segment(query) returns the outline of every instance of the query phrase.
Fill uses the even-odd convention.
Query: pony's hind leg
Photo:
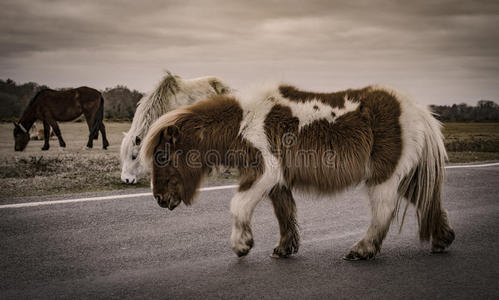
[[[44,151],[48,150],[50,146],[49,147],[50,131],[50,126],[48,122],[44,120],[43,119],[43,124],[44,130],[43,128],[44,134],[44,144],[41,150]]]
[[[94,132],[92,132],[92,125],[90,124],[94,124],[95,120],[92,113],[93,112],[85,111],[83,113],[85,117],[89,130],[88,142],[87,143],[86,148],[89,149],[93,148],[93,140],[97,138],[94,136],[98,135]]]
[[[343,258],[347,260],[358,260],[373,259],[378,252],[380,251],[381,245],[389,229],[390,224],[394,216],[399,197],[397,188],[399,183],[393,177],[381,184],[372,186],[368,186],[368,192],[372,218],[368,229],[364,237],[351,248],[349,253]]]
[[[296,205],[291,191],[287,187],[276,185],[271,191],[269,195],[274,208],[274,211],[279,223],[280,235],[280,239],[278,244],[273,251],[272,257],[277,258],[287,257],[290,255],[298,252],[299,244],[300,240],[296,218]]]
[[[101,123],[100,126],[100,131],[102,136],[103,148],[104,149],[106,150],[109,145],[109,143],[107,139],[105,127],[103,123]],[[98,134],[95,135],[98,136]]]
[[[445,252],[445,249],[451,245],[455,238],[455,232],[451,227],[449,223],[446,211],[442,209],[440,218],[439,223],[434,230],[432,234],[432,247],[431,251],[434,253],[441,253]]]

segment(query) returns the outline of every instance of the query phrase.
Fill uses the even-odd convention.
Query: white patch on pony
[[[334,121],[334,117],[332,116],[333,108],[315,99],[305,102],[293,102],[285,98],[280,97],[278,103],[282,105],[287,106],[291,109],[293,116],[298,118],[299,122],[299,128],[300,130],[305,126],[310,124],[317,120],[324,119],[331,123]],[[313,108],[316,107],[317,109]]]
[[[264,121],[271,108],[275,105],[280,105],[288,107],[291,109],[293,117],[298,118],[300,131],[305,126],[310,124],[318,120],[325,120],[332,123],[341,116],[354,111],[359,107],[360,103],[352,101],[346,95],[344,101],[344,107],[332,107],[317,99],[313,99],[303,102],[292,101],[289,99],[282,96],[279,90],[279,85],[274,84],[265,86],[256,91],[253,95],[247,93],[245,94],[241,103],[243,110],[247,110],[259,115]],[[242,121],[247,123],[253,119],[249,118]]]
[[[358,102],[353,102],[345,96],[345,106],[342,108],[334,107],[334,108],[316,99],[310,100],[306,102],[298,102],[292,101],[286,98],[280,97],[277,102],[279,104],[290,107],[293,116],[298,118],[299,122],[299,130],[315,121],[323,119],[331,123],[332,123],[339,117],[347,113],[354,111],[358,108],[359,104]]]

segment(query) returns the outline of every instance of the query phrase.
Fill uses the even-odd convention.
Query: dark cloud
[[[461,1],[457,0],[423,1],[370,0],[348,1],[143,1],[45,1],[5,0],[0,5],[0,77],[12,77],[18,81],[33,80],[57,86],[90,84],[100,88],[119,83],[144,90],[152,88],[166,67],[187,77],[212,74],[227,78],[234,84],[242,86],[262,78],[272,78],[288,80],[304,87],[325,90],[375,83],[386,83],[401,87],[426,102],[475,100],[486,97],[497,99],[499,89],[495,83],[499,76],[499,1]]]

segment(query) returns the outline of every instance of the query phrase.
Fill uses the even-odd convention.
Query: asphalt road
[[[14,208],[0,208],[0,299],[39,298],[319,298],[485,298],[499,298],[499,261],[497,254],[499,247],[499,166],[482,168],[449,169],[444,200],[457,238],[447,254],[430,254],[428,244],[421,244],[417,238],[417,225],[413,210],[409,211],[402,233],[398,234],[398,222],[394,223],[380,253],[374,261],[347,262],[341,259],[351,245],[363,235],[369,220],[367,201],[358,189],[332,199],[319,199],[305,195],[297,195],[298,217],[301,228],[302,244],[298,254],[288,259],[271,259],[270,255],[278,237],[278,227],[269,202],[263,202],[257,207],[253,220],[255,246],[248,256],[240,259],[231,251],[229,204],[233,189],[200,192],[197,203],[190,207],[180,206],[173,211],[160,208],[151,197],[140,197]]]

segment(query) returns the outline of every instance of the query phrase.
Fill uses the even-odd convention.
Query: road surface
[[[417,237],[417,224],[413,210],[409,210],[402,232],[398,234],[398,221],[394,222],[379,254],[374,261],[349,262],[341,259],[352,244],[362,237],[369,221],[367,200],[358,188],[331,199],[320,199],[306,195],[296,195],[302,244],[298,254],[288,259],[271,259],[270,255],[278,237],[278,227],[269,202],[262,202],[257,208],[252,221],[255,245],[248,256],[240,259],[231,251],[230,240],[231,224],[229,206],[233,189],[227,188],[200,192],[197,202],[190,207],[182,205],[172,211],[160,208],[150,196],[116,197],[112,193],[91,196],[112,196],[92,201],[81,199],[89,195],[74,195],[80,202],[25,205],[29,203],[61,200],[55,197],[33,199],[14,199],[0,205],[0,299],[39,298],[204,298],[246,298],[250,299],[271,298],[440,298],[499,298],[499,260],[496,253],[499,248],[499,166],[488,167],[448,169],[444,201],[457,238],[447,254],[430,254],[428,244],[421,244]],[[17,202],[18,208],[4,205]]]

